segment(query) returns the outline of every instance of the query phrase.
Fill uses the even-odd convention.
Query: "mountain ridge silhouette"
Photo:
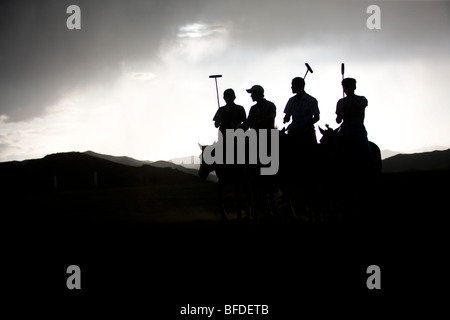
[[[120,157],[96,153],[92,151],[84,152],[67,152],[50,154],[40,159],[31,159],[20,161],[0,162],[0,172],[2,179],[0,185],[2,190],[17,189],[43,190],[62,189],[68,189],[116,187],[123,187],[144,185],[200,183],[196,169],[187,168],[169,161],[143,161],[124,156]],[[383,173],[389,173],[439,171],[450,171],[450,149],[446,150],[411,154],[399,154],[383,160]],[[215,181],[214,175],[210,181]]]
[[[450,170],[450,148],[448,150],[409,154],[398,154],[392,157],[383,160],[382,165],[383,173],[406,172],[423,171],[435,171]]]
[[[0,185],[2,190],[17,189],[42,190],[50,190],[54,189],[63,190],[92,188],[127,187],[134,186],[153,185],[188,184],[201,182],[198,177],[174,168],[167,167],[163,168],[144,164],[138,167],[115,162],[84,153],[77,152],[54,153],[39,159],[6,162],[0,163],[0,173],[2,177]],[[130,162],[131,158],[121,157]]]
[[[144,165],[148,165],[159,168],[170,168],[175,169],[181,172],[187,173],[198,177],[198,172],[200,165],[193,163],[193,156],[182,158],[178,158],[167,161],[163,160],[154,161],[144,160],[137,160],[133,158],[126,156],[115,156],[97,153],[93,151],[87,151],[82,153],[92,156],[100,158],[111,161],[117,163],[135,167],[139,167]],[[210,175],[206,181],[216,182],[218,181],[216,175]],[[192,163],[186,163],[188,158]]]
[[[130,166],[139,167],[143,165],[150,164],[148,165],[152,164],[152,161],[146,160],[138,160],[131,157],[125,156],[116,156],[105,154],[97,153],[93,151],[89,150],[84,152],[83,153],[91,156],[103,159],[117,163],[126,165]]]

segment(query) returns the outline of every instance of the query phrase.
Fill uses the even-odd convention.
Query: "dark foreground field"
[[[325,315],[365,318],[370,315],[405,314],[421,309],[430,315],[435,309],[425,304],[431,296],[434,307],[441,303],[433,296],[446,272],[444,244],[446,235],[445,217],[448,212],[448,191],[449,171],[393,174],[384,174],[378,190],[377,201],[369,206],[377,215],[375,222],[354,223],[342,222],[329,224],[283,223],[240,224],[235,222],[221,223],[216,201],[217,183],[193,183],[66,190],[4,193],[3,206],[3,260],[8,300],[24,307],[15,309],[17,314],[27,313],[63,316],[68,313],[110,315],[124,312],[128,319],[137,312],[146,318],[166,319],[185,318],[200,319],[208,316],[180,315],[182,306],[213,306],[218,309],[226,304],[268,304],[271,314],[264,316],[237,316],[237,318],[268,319],[288,319],[299,318],[311,312],[317,317]],[[375,264],[381,268],[381,290],[369,290],[366,285],[367,267]],[[66,268],[77,264],[81,270],[81,290],[68,290]],[[217,313],[211,317],[228,319],[232,316]]]

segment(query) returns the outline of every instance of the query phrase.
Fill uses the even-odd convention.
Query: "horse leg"
[[[234,186],[234,190],[236,206],[237,216],[237,220],[240,221],[242,220],[241,204],[240,189],[240,185],[239,183],[235,183]]]
[[[296,221],[296,219],[292,203],[292,195],[291,188],[293,187],[285,187],[281,184],[280,187],[281,197],[279,206],[281,207],[280,213],[282,222],[292,222]]]
[[[259,188],[258,183],[256,180],[256,176],[251,173],[250,174],[248,180],[248,191],[250,203],[249,206],[249,220],[253,220],[256,221],[258,220],[259,212],[258,214],[259,208]]]
[[[221,219],[222,222],[226,222],[228,219],[226,215],[225,209],[225,205],[224,192],[225,192],[223,183],[222,182],[221,184],[219,180],[219,188],[218,197],[219,207]]]

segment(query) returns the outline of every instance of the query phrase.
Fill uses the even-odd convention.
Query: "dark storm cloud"
[[[12,1],[2,2],[0,6],[0,35],[2,43],[2,50],[0,54],[0,113],[8,116],[10,121],[26,120],[39,115],[49,106],[55,103],[68,92],[74,89],[83,89],[92,84],[101,84],[113,80],[121,71],[121,63],[126,62],[139,63],[155,54],[163,37],[175,35],[177,30],[173,26],[173,22],[183,23],[196,19],[196,2],[192,2],[193,7],[182,1],[78,1]],[[70,4],[77,4],[81,9],[81,30],[67,30],[66,21],[69,16],[65,11]]]
[[[338,57],[342,53],[349,53],[357,59],[403,59],[409,56],[429,57],[447,56],[450,46],[447,33],[450,28],[450,6],[448,2],[406,1],[382,2],[350,1],[246,0],[210,1],[175,0],[89,1],[48,0],[44,1],[2,1],[0,5],[0,33],[2,44],[0,55],[0,113],[9,116],[8,121],[26,120],[42,114],[46,108],[74,89],[80,91],[93,85],[102,85],[114,80],[121,72],[122,63],[139,64],[156,58],[162,39],[186,35],[186,29],[178,29],[189,24],[204,23],[203,36],[223,27],[222,23],[231,23],[231,32],[233,51],[242,46],[257,47],[266,52],[281,46],[300,45],[318,45],[330,48],[329,55]],[[381,7],[382,29],[378,31],[370,31],[366,28],[367,8],[370,4],[377,4]],[[69,31],[66,27],[67,7],[73,3],[81,7],[81,30]]]

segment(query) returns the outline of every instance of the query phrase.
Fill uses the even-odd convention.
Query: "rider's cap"
[[[252,88],[245,90],[249,93],[258,92],[262,94],[264,94],[264,90],[262,86],[258,85],[254,85],[253,87],[252,85]]]

